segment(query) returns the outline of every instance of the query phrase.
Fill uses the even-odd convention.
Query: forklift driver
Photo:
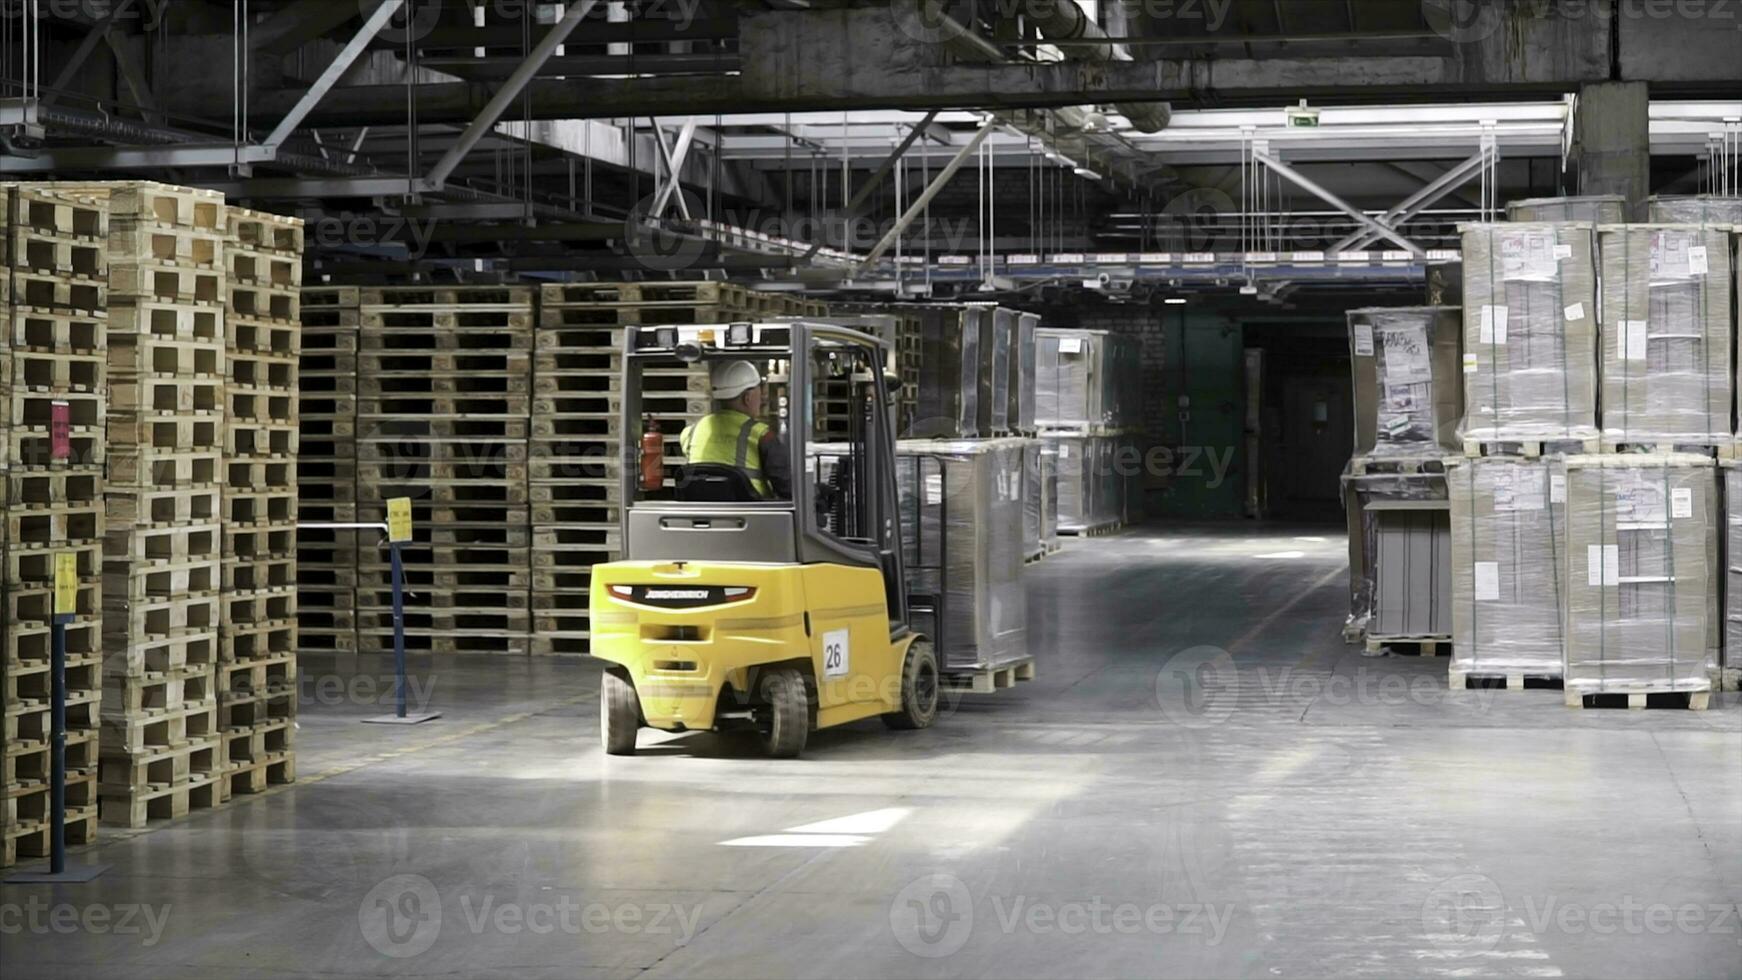
[[[716,404],[713,412],[684,428],[678,440],[689,463],[731,466],[744,473],[760,499],[791,499],[790,468],[785,446],[770,425],[759,420],[763,410],[762,376],[756,366],[747,360],[717,361],[710,365],[711,395]]]

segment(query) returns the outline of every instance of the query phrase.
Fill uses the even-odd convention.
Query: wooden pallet
[[[1033,681],[1036,676],[1036,664],[1031,657],[1019,661],[992,668],[976,670],[962,670],[951,668],[939,668],[945,685],[972,693],[986,694],[1012,687],[1019,681]]]
[[[1125,524],[1121,521],[1116,521],[1084,527],[1073,527],[1059,526],[1057,532],[1060,536],[1079,537],[1098,537],[1116,534],[1124,530]]]
[[[1464,441],[1463,452],[1467,458],[1476,458],[1486,456],[1520,456],[1526,458],[1536,458],[1547,455],[1562,454],[1595,454],[1599,448],[1599,440],[1595,438],[1571,438],[1573,439]]]
[[[1687,453],[1703,455],[1717,460],[1730,461],[1738,458],[1738,447],[1736,441],[1704,442],[1697,441],[1666,443],[1642,443],[1604,437],[1601,441],[1602,451],[1606,453],[1641,453],[1656,454]]]
[[[1694,710],[1704,710],[1708,709],[1711,692],[1707,690],[1688,692],[1618,692],[1588,693],[1570,689],[1565,691],[1565,705],[1571,708],[1625,708],[1635,710],[1650,708],[1670,708]]]
[[[1377,656],[1387,652],[1393,655],[1448,656],[1452,653],[1452,642],[1450,636],[1426,637],[1402,636],[1380,637],[1368,636],[1365,641],[1365,648],[1369,656]]]
[[[1557,674],[1523,672],[1506,673],[1483,670],[1465,672],[1452,669],[1448,671],[1448,687],[1452,690],[1479,689],[1509,690],[1542,689],[1562,689],[1564,684],[1563,678]]]
[[[723,304],[747,307],[749,291],[744,286],[714,281],[676,282],[645,282],[554,283],[542,285],[540,292],[541,307],[552,308],[570,305],[675,303],[691,305],[698,304]]]
[[[105,792],[100,801],[101,823],[136,829],[145,827],[153,821],[166,821],[184,818],[190,811],[215,807],[222,802],[218,777],[214,772],[191,777],[187,782],[178,785],[148,784]]]
[[[1444,473],[1444,462],[1437,458],[1398,458],[1357,456],[1350,460],[1351,473],[1356,476],[1376,474],[1421,475],[1428,474],[1439,475]]]

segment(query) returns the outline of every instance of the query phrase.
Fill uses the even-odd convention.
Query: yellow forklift
[[[621,389],[620,529],[623,559],[593,568],[589,613],[592,655],[608,662],[601,684],[601,737],[608,754],[633,754],[641,726],[670,731],[750,729],[757,732],[769,756],[797,757],[812,731],[878,716],[892,729],[923,729],[937,716],[941,681],[932,641],[911,629],[896,470],[888,342],[845,326],[794,320],[765,323],[625,327]],[[694,383],[719,361],[750,361],[771,384],[780,440],[762,451],[784,453],[791,484],[789,499],[773,499],[734,466],[661,459],[678,426],[661,432],[653,420],[672,398],[700,399]]]

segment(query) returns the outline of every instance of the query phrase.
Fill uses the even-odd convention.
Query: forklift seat
[[[684,502],[725,503],[761,501],[747,473],[731,465],[707,463],[698,463],[681,466],[676,479],[677,499]]]

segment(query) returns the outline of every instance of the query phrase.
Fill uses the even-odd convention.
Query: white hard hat
[[[710,366],[711,392],[713,399],[721,401],[728,401],[761,384],[762,380],[760,372],[752,362],[741,360],[715,362]]]

